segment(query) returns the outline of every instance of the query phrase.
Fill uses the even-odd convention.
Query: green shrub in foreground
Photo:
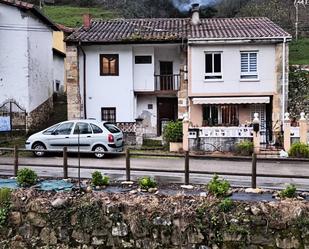
[[[280,191],[279,195],[281,196],[279,197],[286,198],[292,198],[296,196],[296,190],[297,190],[295,186],[296,185],[290,184],[288,184],[284,190]]]
[[[140,188],[143,189],[148,190],[150,188],[155,188],[157,186],[157,182],[153,178],[149,177],[143,177],[139,179],[138,183]]]
[[[7,219],[8,217],[10,206],[11,194],[11,190],[7,188],[1,188],[0,191],[0,227],[1,227],[6,224]]]
[[[235,149],[236,153],[243,156],[251,156],[254,150],[254,147],[253,142],[252,142],[248,140],[243,140],[245,141],[242,141],[236,144]]]
[[[19,186],[26,187],[32,186],[36,184],[38,177],[36,173],[32,170],[27,168],[22,168],[24,169],[18,170],[17,175],[17,182]]]
[[[228,192],[230,187],[230,183],[226,180],[222,179],[219,178],[219,176],[215,174],[210,182],[208,183],[207,188],[209,192],[210,193],[218,197],[222,197],[227,195]]]
[[[109,183],[109,177],[107,176],[103,176],[100,171],[96,171],[92,173],[92,185],[95,186],[107,186]]]
[[[303,143],[298,142],[293,144],[292,145],[288,153],[290,157],[303,158],[309,158],[309,146]]]
[[[183,138],[183,132],[182,121],[171,121],[165,126],[164,130],[163,135],[165,141],[168,142],[182,142]]]

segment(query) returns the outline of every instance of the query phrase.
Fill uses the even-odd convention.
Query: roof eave
[[[148,40],[130,41],[86,41],[69,39],[65,39],[65,42],[73,44],[93,45],[105,45],[124,44],[152,44],[161,43],[159,44],[168,43],[180,43],[187,42],[187,39],[168,40]]]
[[[262,42],[272,43],[276,43],[284,41],[282,40],[287,40],[285,41],[289,42],[292,40],[292,36],[280,36],[276,37],[251,37],[243,38],[239,37],[227,38],[189,38],[188,40],[188,44],[196,44],[223,43],[231,43],[235,44],[240,43],[250,43],[257,42],[264,43]]]

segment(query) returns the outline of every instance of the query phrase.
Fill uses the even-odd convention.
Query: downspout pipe
[[[87,87],[86,80],[86,62],[87,62],[86,58],[86,54],[84,50],[81,45],[81,42],[79,42],[78,48],[79,48],[83,55],[83,98],[84,114],[84,119],[87,119],[87,105],[86,101],[87,91],[86,85]]]
[[[283,39],[282,57],[282,118],[282,124],[284,124],[284,115],[286,111],[286,92],[288,85],[286,81],[286,46],[287,40],[285,36]]]

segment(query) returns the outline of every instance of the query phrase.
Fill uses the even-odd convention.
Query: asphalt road
[[[251,162],[245,161],[217,160],[209,159],[190,159],[190,170],[199,171],[231,172],[240,173],[251,173]],[[257,168],[257,173],[266,174],[299,175],[309,176],[309,167],[308,163],[302,162],[273,162],[258,161]],[[112,180],[125,180],[125,158],[120,156],[101,159],[97,159],[85,156],[81,158],[81,166],[109,167],[113,169],[122,168],[124,170],[104,170],[104,173],[110,176]],[[180,170],[184,170],[184,159],[180,158],[131,158],[131,168]],[[19,159],[19,164],[30,164],[33,169],[42,177],[62,177],[63,173],[63,168],[38,167],[34,166],[46,164],[62,166],[62,157],[46,157],[42,158],[28,157]],[[299,190],[305,190],[309,191],[309,179],[275,178],[257,177],[257,186],[263,188],[275,188],[273,189],[283,188],[288,183],[292,183],[296,185]],[[155,177],[159,182],[184,183],[184,175],[180,173],[168,173],[142,172],[132,171],[131,175],[133,180],[141,176],[147,175]],[[239,187],[249,187],[251,178],[240,176],[224,176],[224,178],[229,180],[232,186]],[[199,184],[205,184],[211,179],[212,175],[196,174],[190,174],[190,183]],[[9,165],[0,165],[0,175],[12,175],[13,170],[13,166]],[[81,176],[84,178],[89,178],[94,169],[81,169]],[[13,163],[13,157],[0,157],[0,164],[6,164]],[[78,165],[78,158],[73,156],[68,159],[68,165]],[[73,178],[77,176],[77,169],[69,169],[69,177]]]

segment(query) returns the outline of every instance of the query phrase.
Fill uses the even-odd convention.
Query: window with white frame
[[[222,53],[220,52],[205,52],[205,80],[221,80],[222,78],[222,61],[221,56],[222,58]]]
[[[241,73],[240,78],[243,79],[258,79],[257,62],[258,53],[256,52],[241,52]]]

